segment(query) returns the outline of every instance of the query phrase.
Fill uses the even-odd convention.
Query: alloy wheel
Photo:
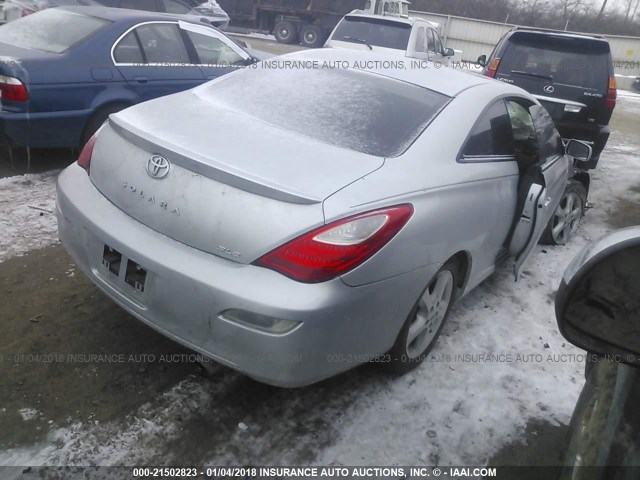
[[[568,192],[561,201],[554,213],[553,222],[553,226],[551,231],[553,239],[556,244],[566,244],[577,229],[583,214],[583,208],[582,201],[579,195],[574,192]]]
[[[448,270],[441,270],[420,299],[415,317],[409,328],[407,335],[407,355],[410,359],[414,359],[420,356],[431,343],[438,333],[448,310],[452,297],[454,279],[452,273]]]

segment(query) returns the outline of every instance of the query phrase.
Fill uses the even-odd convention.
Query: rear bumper
[[[261,381],[279,386],[294,387],[311,384],[370,360],[391,347],[402,324],[425,285],[440,267],[433,265],[390,279],[361,287],[348,287],[339,279],[319,284],[301,284],[268,269],[238,263],[203,252],[171,239],[141,224],[110,203],[94,186],[84,170],[74,164],[61,173],[58,181],[57,210],[60,240],[83,272],[107,295],[133,315],[167,336],[199,352]],[[270,334],[222,319],[220,314],[228,309],[240,309],[277,318],[302,322],[297,328],[283,335]],[[124,266],[130,258],[148,271],[144,292],[140,293],[125,283],[123,267],[117,277],[101,264],[105,244],[122,253]]]
[[[77,111],[44,112],[34,113],[18,113],[6,111],[0,111],[0,129],[7,144],[14,147],[44,148],[55,147],[78,147],[86,124],[93,112],[92,110],[79,110]]]

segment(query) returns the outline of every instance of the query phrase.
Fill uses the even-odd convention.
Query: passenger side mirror
[[[486,55],[482,55],[477,58],[477,62],[480,66],[485,67],[487,66],[487,57]]]
[[[565,148],[566,153],[575,160],[582,162],[586,162],[590,160],[592,156],[592,147],[585,142],[573,139],[570,139],[567,144]]]
[[[561,332],[568,341],[585,350],[607,356],[613,360],[640,366],[640,273],[640,227],[633,227],[615,232],[587,247],[572,261],[566,270],[555,300],[557,322]]]
[[[453,49],[449,48],[445,48],[444,52],[444,56],[447,57],[452,57],[455,55],[455,51]]]

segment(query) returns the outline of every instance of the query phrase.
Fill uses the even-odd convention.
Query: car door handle
[[[148,81],[148,77],[138,76],[137,76],[133,78],[133,80],[139,83],[147,83]]]

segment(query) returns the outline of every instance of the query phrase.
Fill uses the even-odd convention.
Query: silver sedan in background
[[[79,266],[102,291],[137,318],[184,345],[263,382],[288,387],[313,383],[373,359],[402,374],[419,364],[437,340],[453,301],[481,283],[503,259],[514,256],[516,276],[543,232],[563,194],[572,163],[546,111],[524,90],[480,76],[447,69],[414,70],[398,64],[398,58],[364,52],[318,50],[295,53],[236,73],[185,92],[140,104],[114,115],[87,144],[77,161],[59,176],[57,202],[60,240]]]

